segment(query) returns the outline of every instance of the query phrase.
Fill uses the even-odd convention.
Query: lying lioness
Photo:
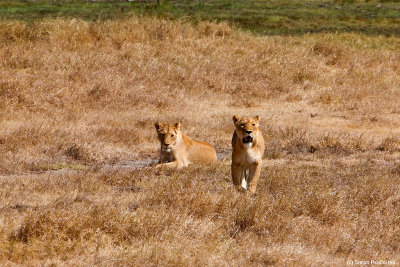
[[[217,161],[216,151],[213,146],[205,142],[193,140],[185,135],[180,130],[180,122],[173,125],[169,124],[164,125],[158,122],[154,124],[158,134],[158,138],[161,144],[160,159],[160,165],[157,167],[167,166],[165,167],[181,168],[186,167],[192,163],[211,163]]]
[[[264,140],[259,129],[259,115],[253,118],[247,117],[240,118],[234,114],[233,119],[235,130],[232,139],[232,162],[231,167],[233,184],[239,188],[240,188],[240,184],[246,191],[248,189],[251,193],[255,192],[262,165],[262,157],[264,153]]]

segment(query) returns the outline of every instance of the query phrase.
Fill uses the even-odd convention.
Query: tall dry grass
[[[399,125],[400,68],[397,38],[367,37],[349,34],[335,35],[307,35],[300,37],[258,37],[238,31],[226,25],[202,22],[195,26],[181,21],[173,22],[151,18],[135,18],[125,21],[91,22],[76,20],[51,20],[27,24],[19,22],[0,22],[0,260],[6,264],[55,265],[245,265],[322,264],[343,265],[347,259],[399,261],[399,161]],[[184,132],[194,138],[211,142],[223,156],[230,148],[233,114],[261,115],[261,125],[266,141],[265,165],[255,197],[239,194],[231,188],[229,157],[212,167],[193,166],[181,171],[156,171],[149,167],[132,171],[133,160],[157,159],[158,146],[153,123],[158,120],[165,122],[181,121]]]
[[[31,24],[12,22],[2,22],[0,33],[1,81],[1,115],[2,171],[12,173],[36,167],[40,162],[81,161],[85,163],[123,160],[156,153],[155,133],[151,126],[155,120],[182,120],[184,129],[191,136],[208,140],[220,148],[228,148],[232,114],[261,114],[263,125],[275,129],[271,133],[299,128],[313,136],[335,138],[343,134],[355,135],[356,142],[362,134],[368,141],[382,142],[385,138],[393,138],[398,132],[399,56],[396,50],[380,49],[361,49],[342,44],[335,39],[357,40],[357,36],[349,35],[306,36],[301,38],[256,37],[236,31],[224,24],[201,23],[195,27],[185,23],[145,18],[137,18],[132,20],[95,23],[76,20],[53,20]],[[339,138],[336,142],[346,142]]]

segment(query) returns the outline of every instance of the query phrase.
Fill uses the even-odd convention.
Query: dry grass
[[[399,129],[400,65],[397,39],[351,35],[308,35],[300,37],[256,37],[242,33],[223,24],[200,23],[195,27],[186,23],[136,17],[127,21],[89,22],[74,20],[51,20],[38,23],[0,22],[0,261],[6,264],[55,265],[119,264],[124,265],[242,265],[324,264],[341,265],[347,260],[400,260],[400,231],[399,227],[400,201]],[[157,171],[150,167],[133,170],[133,160],[157,159],[158,145],[153,123],[158,120],[169,122],[181,120],[183,129],[189,136],[210,142],[221,152],[229,150],[233,125],[232,114],[260,114],[266,145],[265,164],[255,197],[239,194],[231,187],[229,157],[214,166],[193,166],[181,171]]]

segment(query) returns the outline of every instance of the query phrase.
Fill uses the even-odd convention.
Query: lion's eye
[[[171,137],[174,137],[173,133],[172,135],[171,133]]]
[[[252,124],[252,126],[255,126],[255,124]]]

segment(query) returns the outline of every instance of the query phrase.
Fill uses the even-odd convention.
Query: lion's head
[[[180,122],[173,124],[165,124],[165,125],[159,122],[158,122],[154,124],[157,131],[158,137],[160,141],[163,149],[164,149],[168,152],[170,152],[172,148],[178,144],[180,140]]]
[[[259,130],[259,121],[260,117],[259,116],[253,117],[255,118],[249,117],[242,117],[242,118],[236,115],[233,116],[233,121],[235,126],[235,130],[238,136],[244,144],[252,144],[256,135]]]

